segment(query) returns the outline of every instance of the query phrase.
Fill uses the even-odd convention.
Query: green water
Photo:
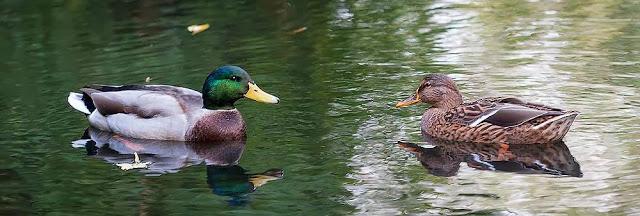
[[[0,2],[0,111],[0,211],[2,215],[46,214],[55,215],[174,215],[372,215],[476,213],[517,214],[637,214],[640,210],[640,117],[640,2],[631,0],[588,1],[578,0],[550,1],[400,1],[224,1],[4,1]],[[86,149],[72,147],[71,142],[81,138],[88,124],[84,116],[67,105],[67,94],[89,83],[118,84],[144,83],[149,76],[152,84],[178,85],[199,90],[207,74],[220,65],[237,65],[247,70],[262,89],[282,99],[277,106],[242,99],[236,104],[248,125],[248,141],[238,165],[244,170],[238,176],[280,169],[285,175],[243,195],[244,205],[233,205],[229,197],[214,193],[209,183],[217,167],[208,167],[200,160],[157,172],[135,170],[122,171],[105,157],[91,156]],[[466,100],[490,96],[512,96],[581,112],[564,142],[581,168],[583,178],[538,174],[529,175],[500,172],[482,171],[463,165],[454,177],[441,177],[428,174],[415,157],[394,145],[397,140],[420,141],[419,120],[425,105],[396,108],[392,105],[409,95],[427,73],[448,73],[456,80]],[[187,25],[209,23],[212,28],[193,36],[185,29]],[[306,26],[307,30],[293,35],[294,30]],[[182,156],[174,155],[166,161],[175,161]],[[143,155],[143,160],[151,160],[154,155]]]

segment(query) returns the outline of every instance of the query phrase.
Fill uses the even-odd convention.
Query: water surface
[[[640,3],[630,0],[586,1],[478,1],[455,0],[429,1],[260,1],[256,2],[160,1],[6,1],[0,2],[0,38],[2,78],[0,84],[0,154],[1,208],[3,216],[33,213],[102,215],[109,214],[344,215],[445,214],[460,213],[533,214],[637,214],[640,210],[640,162],[640,50]],[[72,147],[71,142],[81,138],[88,125],[84,116],[66,105],[67,93],[90,83],[117,84],[143,83],[148,76],[153,84],[172,84],[199,90],[207,74],[220,65],[238,65],[247,70],[262,89],[279,97],[282,103],[273,106],[242,99],[236,104],[248,124],[248,141],[238,165],[247,174],[262,173],[271,169],[283,169],[284,176],[246,195],[243,205],[231,205],[229,197],[214,193],[207,179],[213,168],[200,161],[165,172],[123,171],[103,158],[88,156],[86,149]],[[484,171],[461,165],[455,176],[445,177],[429,174],[415,157],[397,146],[397,140],[420,141],[419,120],[425,105],[396,108],[392,106],[415,90],[420,79],[429,73],[447,73],[455,79],[466,101],[489,96],[510,96],[582,112],[563,142],[581,167],[582,177]],[[194,36],[185,30],[187,25],[209,23],[211,28]],[[306,26],[307,30],[296,34],[292,31]]]

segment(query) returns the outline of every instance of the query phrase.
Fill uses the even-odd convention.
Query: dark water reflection
[[[196,143],[139,139],[119,136],[109,132],[101,131],[90,126],[85,132],[82,139],[73,142],[73,147],[86,149],[87,155],[97,158],[101,158],[111,164],[131,163],[134,157],[133,152],[138,153],[141,162],[152,162],[149,166],[140,170],[150,176],[157,176],[168,173],[177,173],[184,167],[206,164],[207,183],[215,195],[231,197],[228,201],[230,205],[246,205],[250,203],[248,194],[254,192],[259,187],[270,181],[282,178],[284,172],[280,169],[270,169],[261,173],[248,174],[245,169],[237,164],[246,146],[246,140],[236,140],[211,143]]]
[[[563,175],[578,177],[582,177],[582,173],[579,165],[564,142],[551,143],[547,145],[542,144],[518,145],[510,145],[507,150],[508,158],[501,158],[500,153],[500,145],[494,144],[451,142],[432,139],[427,142],[434,147],[425,147],[412,143],[398,142],[398,146],[403,149],[414,154],[429,173],[434,175],[447,177],[456,175],[460,168],[460,164],[464,162],[470,167],[479,170],[485,170],[506,172],[510,172],[520,174],[540,174]]]
[[[405,1],[336,0],[332,1],[145,1],[28,1],[8,0],[0,2],[0,111],[0,215],[48,214],[97,215],[109,214],[186,215],[401,215],[423,215],[467,213],[538,215],[626,215],[640,213],[640,117],[640,3],[634,0],[490,1],[449,0]],[[130,155],[99,159],[83,155],[86,150],[69,147],[87,127],[86,117],[67,106],[66,96],[86,84],[141,84],[150,76],[152,84],[166,84],[200,89],[207,74],[220,65],[237,65],[247,70],[260,87],[282,99],[276,107],[243,100],[236,104],[247,124],[248,139],[238,164],[250,175],[276,167],[288,172],[285,178],[264,185],[248,195],[251,201],[241,208],[228,205],[229,197],[215,195],[207,182],[206,159],[188,146],[155,155],[143,154],[143,160],[163,155],[153,170],[123,171],[104,160],[131,160]],[[415,158],[394,144],[398,140],[421,141],[419,121],[425,107],[417,106],[397,110],[393,105],[413,90],[422,76],[435,72],[449,74],[458,84],[465,101],[492,96],[508,96],[582,112],[563,141],[584,173],[582,178],[559,178],[553,175],[521,175],[512,173],[479,171],[463,164],[451,178],[429,175]],[[210,23],[212,28],[193,36],[185,28],[190,24]],[[308,30],[294,35],[292,31],[305,25]],[[188,152],[185,161],[171,159]],[[464,196],[460,194],[489,194],[493,196]]]
[[[250,203],[249,193],[253,193],[259,187],[270,181],[280,179],[283,177],[283,170],[277,169],[271,169],[261,173],[248,174],[245,169],[237,165],[225,166],[207,165],[207,182],[215,195],[232,197],[228,201],[231,206],[244,206]]]

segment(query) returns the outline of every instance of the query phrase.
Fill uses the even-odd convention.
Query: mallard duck
[[[564,137],[577,115],[578,111],[566,111],[539,104],[526,102],[517,98],[501,97],[484,98],[468,103],[464,103],[461,95],[453,79],[443,74],[429,74],[421,82],[416,92],[406,99],[396,104],[396,108],[420,102],[427,103],[431,105],[422,116],[421,125],[421,130],[424,137],[434,137],[440,139],[452,141],[482,143],[495,143],[503,145],[507,149],[509,144],[538,144],[559,141]]]
[[[203,85],[202,93],[187,88],[165,85],[125,85],[121,86],[91,85],[81,89],[82,94],[71,92],[67,100],[72,107],[88,115],[88,120],[91,125],[101,130],[132,138],[183,141],[207,142],[214,141],[243,139],[246,135],[246,126],[239,111],[234,106],[235,102],[244,97],[265,103],[275,104],[279,102],[278,98],[263,91],[257,86],[246,71],[236,66],[223,66],[210,73]]]
[[[501,158],[500,147],[496,145],[484,143],[471,143],[437,140],[439,139],[433,139],[428,142],[436,147],[428,148],[422,147],[413,143],[403,142],[398,142],[398,146],[407,151],[416,155],[423,166],[429,173],[439,176],[451,176],[456,175],[460,167],[460,163],[464,162],[470,167],[481,170],[485,170],[509,172],[524,174],[537,174],[542,173],[556,175],[565,175],[577,177],[582,177],[581,169],[579,164],[572,155],[565,143],[561,141],[548,145],[511,145],[510,148],[512,156],[508,161]]]

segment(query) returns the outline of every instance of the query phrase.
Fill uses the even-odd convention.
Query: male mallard
[[[534,144],[549,143],[561,140],[565,135],[578,114],[576,111],[566,111],[539,104],[528,103],[519,99],[499,97],[481,99],[470,103],[463,103],[462,97],[453,79],[443,74],[429,74],[421,82],[416,92],[395,106],[400,107],[419,102],[427,103],[431,105],[422,116],[421,127],[423,136],[452,141],[483,143],[495,143],[505,145],[508,149],[508,144]]]
[[[246,137],[246,126],[239,111],[234,108],[234,104],[238,99],[245,97],[261,102],[274,104],[279,102],[278,98],[262,91],[253,81],[247,72],[237,66],[224,66],[218,68],[208,76],[203,86],[202,93],[186,88],[164,85],[127,85],[121,86],[91,85],[81,89],[84,94],[70,93],[68,101],[72,107],[88,115],[89,124],[101,130],[109,131],[122,136],[146,139],[205,142],[242,139]]]

